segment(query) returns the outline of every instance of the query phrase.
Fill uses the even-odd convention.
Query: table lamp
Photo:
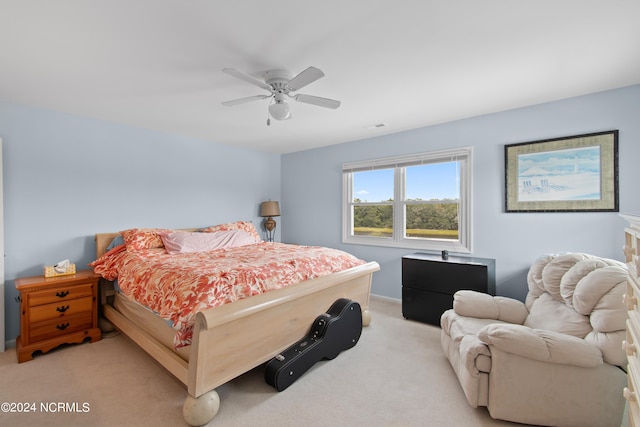
[[[267,231],[267,239],[269,242],[273,242],[274,233],[276,226],[276,222],[272,217],[280,216],[279,201],[269,201],[261,203],[261,211],[260,215],[267,218],[264,222],[264,226]]]

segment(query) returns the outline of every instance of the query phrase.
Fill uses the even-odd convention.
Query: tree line
[[[429,201],[428,203],[414,204],[407,205],[406,220],[406,228],[411,229],[434,230],[458,230],[458,200],[446,199]],[[354,227],[388,228],[392,228],[393,224],[393,205],[361,205],[354,208]],[[358,199],[354,199],[355,203],[362,202]]]

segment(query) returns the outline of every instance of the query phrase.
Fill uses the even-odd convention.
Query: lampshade
[[[284,120],[289,118],[291,114],[290,115],[290,110],[289,105],[286,101],[282,100],[276,100],[274,104],[269,105],[268,109],[270,114],[274,119],[279,120]]]
[[[269,217],[280,216],[279,202],[277,201],[266,201],[268,202],[263,202],[261,205],[261,211],[260,215],[263,217]]]

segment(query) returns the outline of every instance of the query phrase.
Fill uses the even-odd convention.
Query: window
[[[414,248],[430,250],[448,250],[458,252],[471,252],[471,147],[343,164],[343,243],[349,243]]]

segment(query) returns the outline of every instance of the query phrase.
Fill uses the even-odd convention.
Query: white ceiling
[[[640,1],[636,0],[269,0],[76,0],[0,0],[0,99],[187,136],[277,153],[285,153],[381,135],[640,83]],[[298,92],[343,101],[340,108],[333,110],[291,101],[292,120],[266,122],[268,99],[226,108],[220,102],[265,93],[260,89],[220,71],[229,66],[259,79],[266,70],[285,67],[295,75],[309,66],[321,68],[327,75]]]

